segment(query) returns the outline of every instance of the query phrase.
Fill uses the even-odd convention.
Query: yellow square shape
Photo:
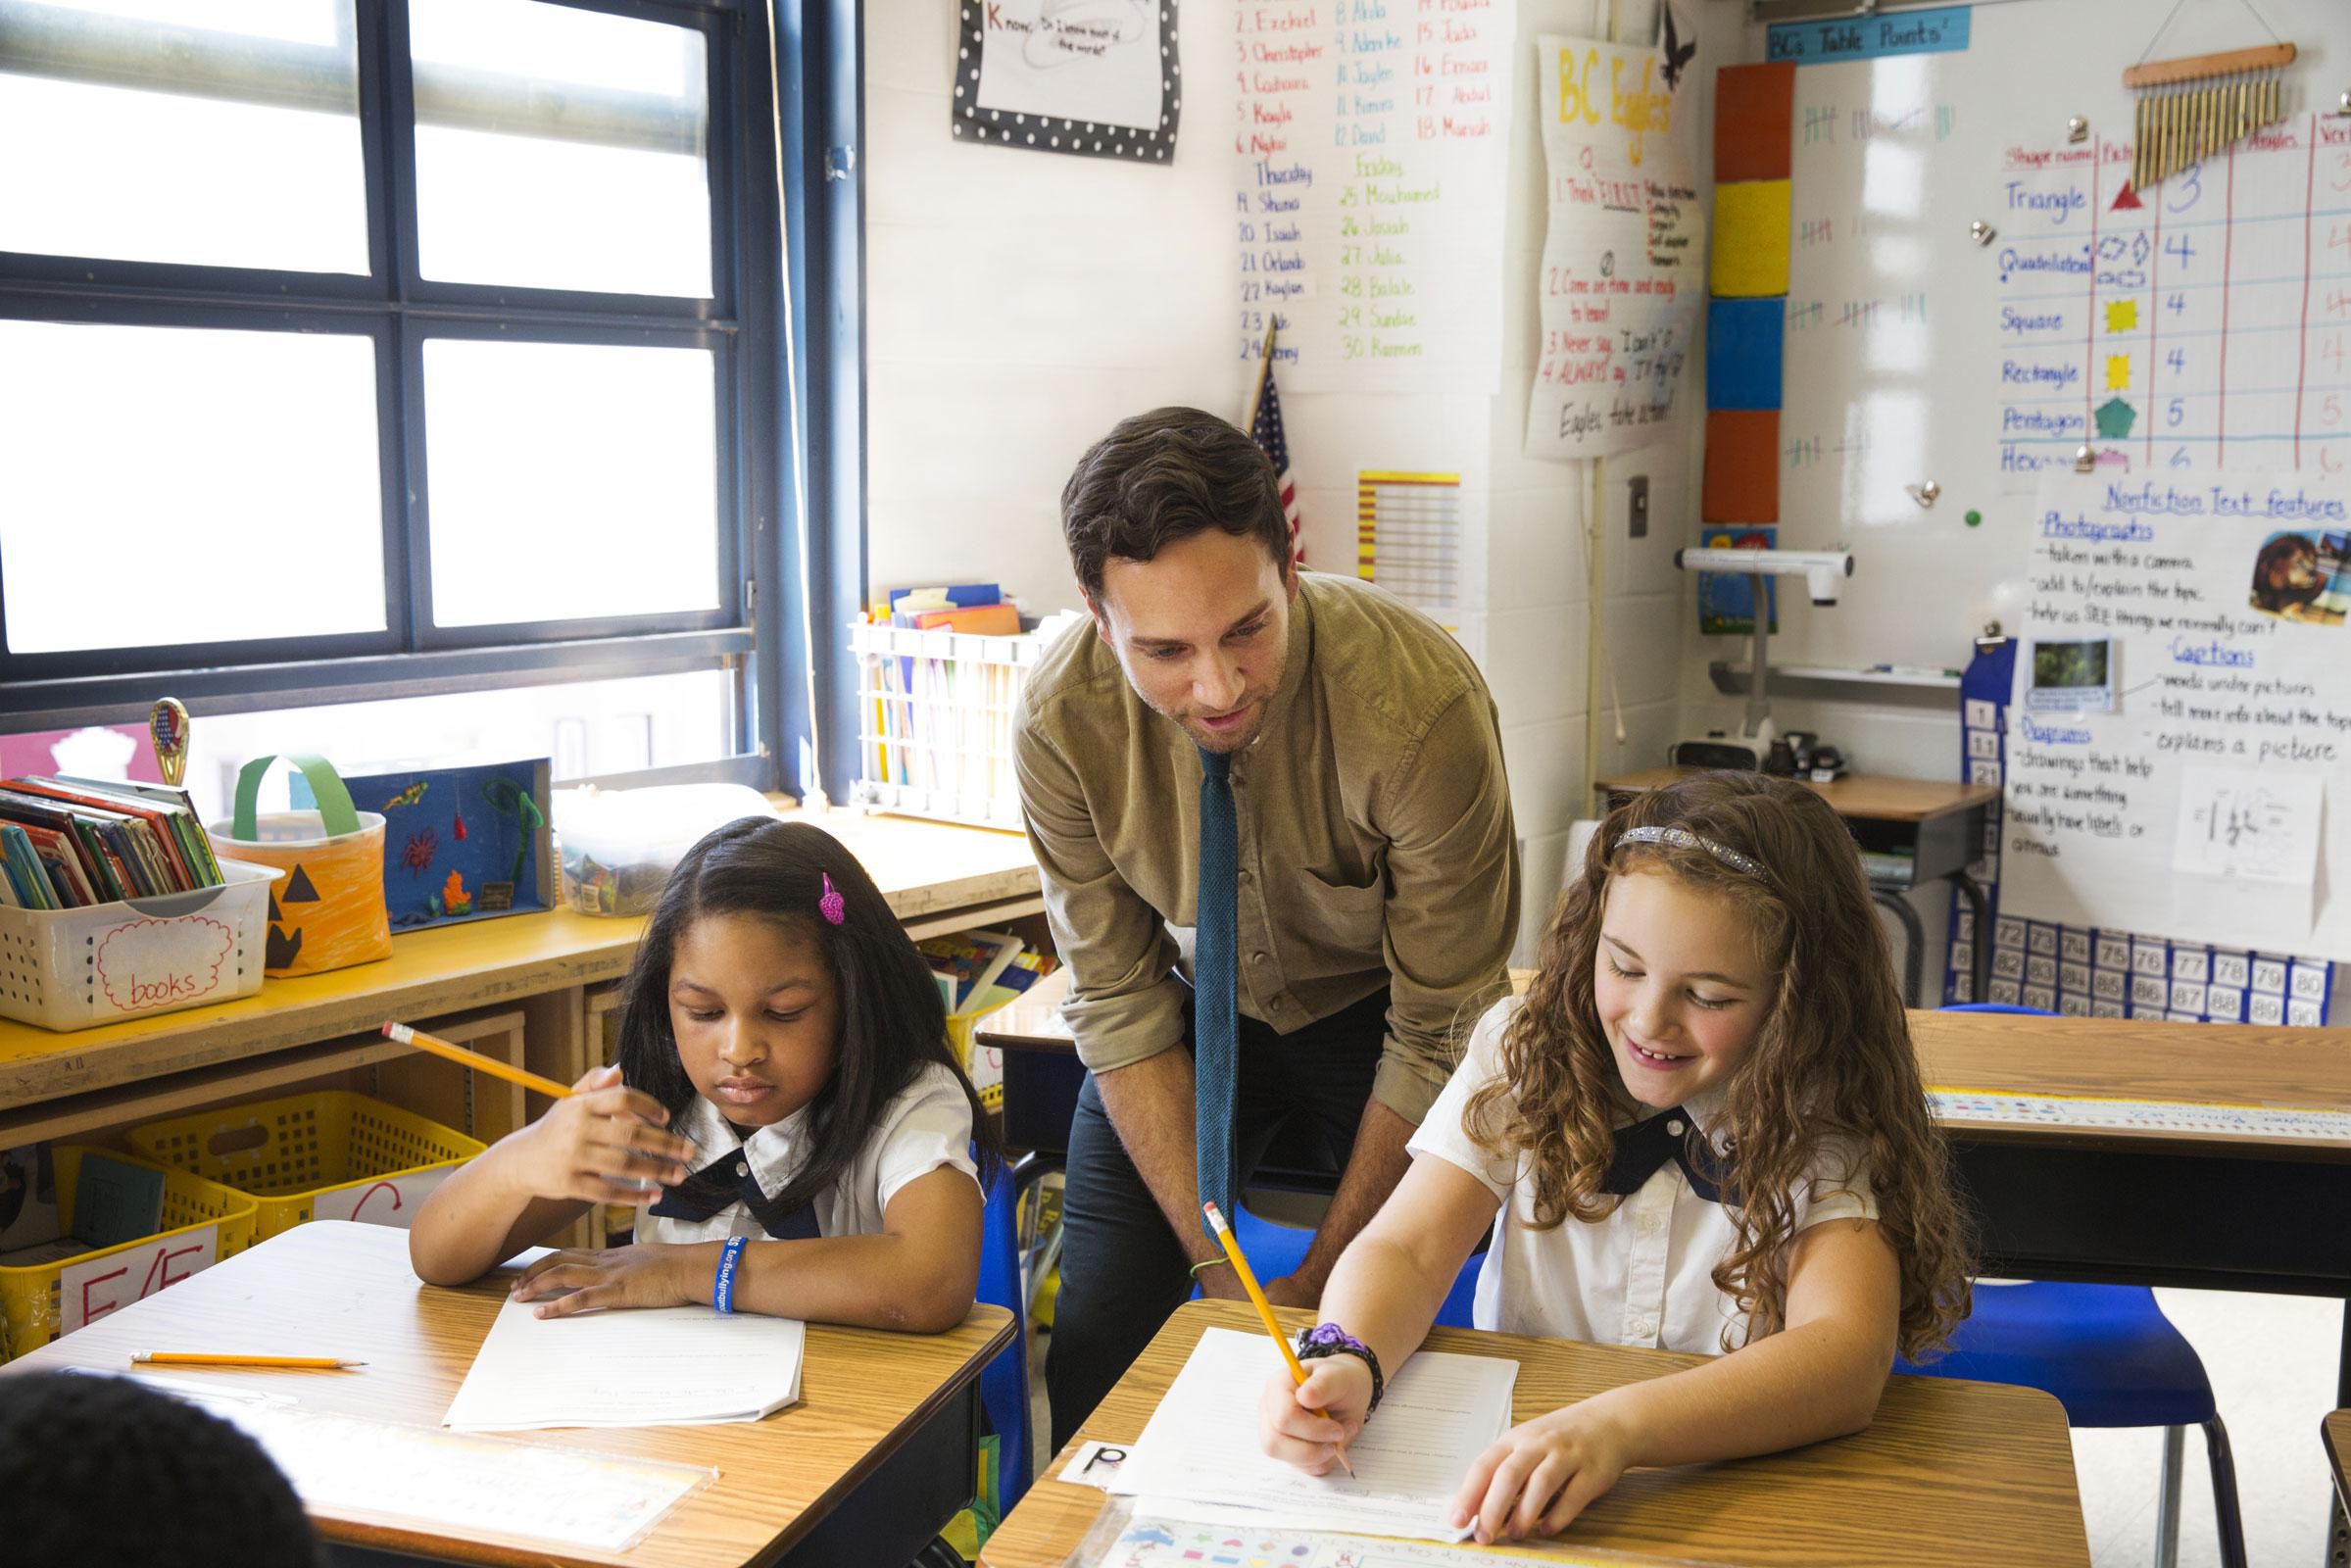
[[[2109,332],[2118,333],[2134,330],[2137,323],[2137,303],[2135,299],[2124,299],[2109,302],[2106,307],[2106,327]]]
[[[2131,360],[2129,354],[2106,356],[2105,387],[2110,390],[2127,390],[2131,384]]]
[[[1715,230],[1710,271],[1710,291],[1718,297],[1748,298],[1782,295],[1788,292],[1789,272],[1790,181],[1787,180],[1726,182],[1715,187]]]

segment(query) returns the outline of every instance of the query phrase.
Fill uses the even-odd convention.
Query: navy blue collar
[[[1694,1117],[1685,1107],[1676,1106],[1614,1132],[1614,1150],[1601,1191],[1615,1196],[1632,1196],[1669,1161],[1679,1164],[1692,1192],[1703,1200],[1718,1203],[1737,1200],[1737,1182],[1728,1156],[1718,1155]]]

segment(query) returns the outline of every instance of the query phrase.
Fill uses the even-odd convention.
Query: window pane
[[[710,294],[710,230],[707,177],[708,101],[704,37],[693,29],[515,0],[412,0],[411,29],[417,120],[416,150],[420,271],[437,280],[697,297]]]
[[[431,574],[435,624],[450,627],[713,610],[719,606],[713,362],[709,350],[440,339],[423,344]]]
[[[366,274],[369,270],[351,0],[0,0],[0,250],[132,260]]]
[[[372,340],[347,335],[0,320],[0,593],[10,652],[22,654],[384,630],[382,519]]]

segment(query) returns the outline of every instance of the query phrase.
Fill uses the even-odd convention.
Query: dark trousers
[[[1046,1370],[1055,1451],[1062,1446],[1194,1289],[1187,1254],[1110,1123],[1091,1073],[1079,1093],[1067,1149],[1061,1275]],[[1313,1171],[1323,1185],[1333,1184],[1346,1165],[1382,1054],[1389,997],[1386,991],[1286,1036],[1246,1015],[1239,1020],[1234,1147],[1241,1186],[1273,1169]]]

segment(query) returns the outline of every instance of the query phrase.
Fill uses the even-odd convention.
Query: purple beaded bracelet
[[[1339,1354],[1352,1354],[1364,1360],[1372,1379],[1373,1391],[1365,1412],[1366,1416],[1376,1410],[1384,1395],[1384,1376],[1375,1352],[1363,1342],[1347,1334],[1336,1323],[1324,1322],[1309,1330],[1300,1330],[1297,1352],[1301,1361]]]

